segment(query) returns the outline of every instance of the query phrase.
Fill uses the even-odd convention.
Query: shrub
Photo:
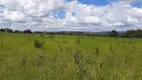
[[[4,29],[0,29],[0,32],[4,32],[13,33],[13,30],[11,29],[6,28]]]
[[[80,43],[80,39],[79,36],[76,40],[76,44],[79,44]]]
[[[27,34],[32,34],[32,31],[28,29],[29,30],[24,30],[23,32]]]
[[[59,45],[57,45],[60,50],[61,53],[62,51],[62,47]]]
[[[95,50],[96,54],[99,55],[100,51],[99,47],[96,47]]]
[[[15,30],[14,33],[23,33],[21,31],[17,30]]]
[[[45,42],[39,42],[39,40],[34,40],[34,44],[35,48],[43,48],[43,43]]]
[[[1,32],[5,32],[5,29],[1,28],[0,31]]]
[[[11,29],[6,28],[5,31],[9,33],[13,33],[13,30]]]
[[[114,30],[113,30],[107,34],[109,35],[107,36],[112,37],[118,37],[118,33]]]

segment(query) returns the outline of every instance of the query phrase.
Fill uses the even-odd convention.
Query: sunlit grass
[[[141,80],[142,78],[142,39],[138,39],[116,38],[98,37],[80,36],[58,35],[51,35],[29,34],[15,34],[1,33],[0,36],[0,80]],[[39,40],[40,42],[44,42],[43,47],[41,48],[35,48],[34,44],[34,40]]]

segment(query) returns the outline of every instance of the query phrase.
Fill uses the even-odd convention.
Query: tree
[[[125,32],[122,36],[123,37],[131,37],[134,32],[135,34],[135,30],[129,30]]]
[[[5,32],[5,29],[1,28],[0,31],[1,32]]]
[[[139,30],[135,30],[131,35],[131,37],[140,38],[142,37],[142,30],[138,29]]]
[[[13,32],[13,30],[8,28],[3,29],[2,27],[0,30],[2,32],[14,33]]]
[[[118,37],[118,33],[114,30],[112,30],[112,31],[108,33],[109,37]]]
[[[139,30],[129,30],[125,32],[122,36],[123,37],[127,37],[138,38],[142,38],[142,30],[138,29]]]
[[[28,34],[32,34],[31,30],[27,29],[29,30],[24,30],[24,33]]]
[[[22,33],[22,31],[16,30],[15,29],[14,33]]]
[[[9,33],[13,33],[13,30],[11,29],[6,28],[5,31]]]

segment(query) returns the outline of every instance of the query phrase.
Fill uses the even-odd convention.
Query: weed
[[[53,35],[49,35],[48,38],[53,41],[55,40],[55,36]]]
[[[44,64],[45,58],[42,53],[41,55],[40,53],[38,63],[38,67],[42,66]]]
[[[75,64],[77,65],[79,71],[79,75],[80,79],[82,79],[86,80],[85,72],[86,72],[85,68],[84,67],[83,56],[81,54],[80,50],[77,50],[77,51],[74,55]]]
[[[27,65],[27,61],[25,57],[23,57],[21,62],[23,66],[26,66]]]
[[[96,54],[99,55],[100,53],[99,47],[96,47],[95,50]]]
[[[60,51],[61,53],[62,51],[62,47],[59,45],[57,45]]]
[[[76,40],[76,44],[79,44],[80,43],[80,39],[79,36]]]
[[[34,40],[34,44],[35,48],[43,48],[43,46],[44,42],[39,42],[39,40]]]

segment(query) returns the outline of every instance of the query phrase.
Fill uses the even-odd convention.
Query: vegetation
[[[43,46],[43,42],[39,42],[39,40],[35,40],[34,43],[35,48],[42,48]]]
[[[17,30],[13,31],[12,29],[4,28],[6,29],[1,28],[0,31],[0,32],[15,33],[19,33],[32,34],[32,33],[35,34],[41,34],[56,35],[69,35],[84,36],[90,36],[105,37],[119,37],[134,38],[142,38],[142,30],[141,29],[135,30],[129,30],[125,32],[122,32],[121,34],[118,32],[114,30],[113,30],[109,32],[100,33],[90,32],[76,32],[72,31],[74,32],[71,31],[67,32],[63,31],[59,32],[47,32],[37,31],[33,32],[29,29],[23,31]]]
[[[24,30],[23,33],[30,34],[32,34],[32,31],[28,29],[29,30]]]
[[[58,35],[36,34],[23,34],[7,33],[1,32],[0,35],[0,80],[141,80],[142,78],[142,44],[142,39],[132,38],[131,39],[127,38],[116,38],[102,37],[86,36],[64,35]]]
[[[0,29],[0,32],[6,32],[13,33],[13,30],[11,29],[6,28],[4,29]]]
[[[14,33],[23,33],[21,31],[17,30],[15,30]]]
[[[121,36],[125,37],[131,37],[138,38],[142,38],[142,30],[138,29],[139,30],[129,30],[125,33],[123,33],[125,34]]]
[[[112,30],[112,31],[108,33],[109,37],[118,37],[119,36],[117,32],[114,30]]]

